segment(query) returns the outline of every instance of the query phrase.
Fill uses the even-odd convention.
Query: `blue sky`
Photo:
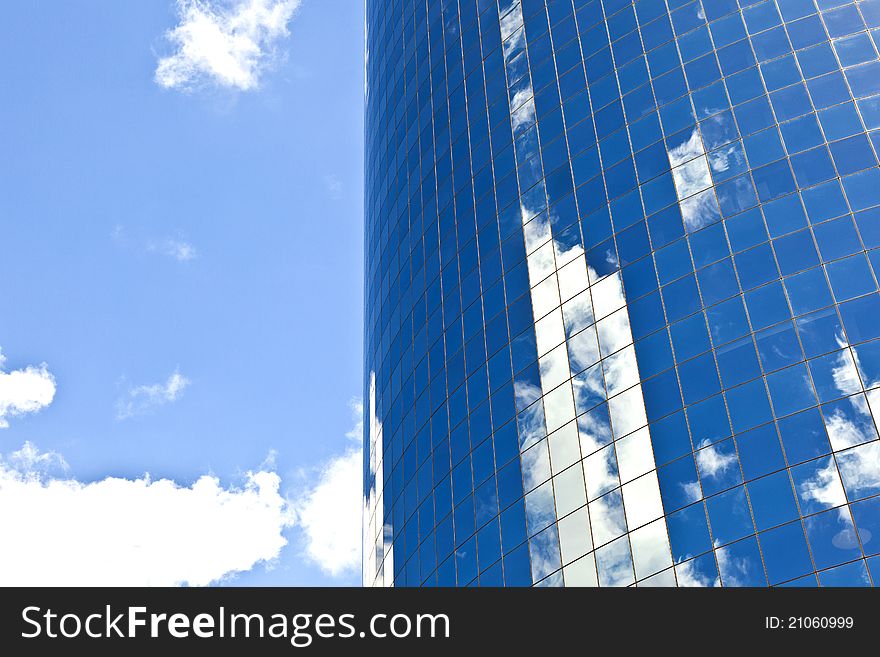
[[[362,207],[363,7],[355,0],[233,0],[196,5],[173,0],[10,3],[0,24],[0,77],[5,81],[0,116],[0,335],[6,383],[0,382],[0,420],[6,407],[9,427],[0,431],[0,471],[22,488],[18,494],[43,499],[52,480],[61,480],[71,492],[109,477],[175,481],[180,495],[204,474],[218,478],[216,495],[248,495],[247,471],[278,474],[283,505],[269,525],[283,515],[286,544],[268,571],[260,558],[249,572],[224,580],[234,584],[355,584],[360,567],[321,566],[321,544],[331,553],[355,534],[323,525],[334,504],[360,504],[349,491],[308,495],[358,443],[347,435],[357,422],[349,403],[362,392]],[[58,503],[49,502],[47,515],[24,521],[20,543],[51,539]],[[279,526],[264,526],[269,545],[242,547],[217,569],[239,570],[254,555],[271,555]],[[26,396],[24,383],[45,383],[54,377],[54,397],[4,402],[2,394]],[[118,577],[137,579],[142,563],[135,559]],[[124,547],[131,540],[120,530],[102,528]],[[158,527],[150,540],[164,540],[161,519],[151,519]],[[150,517],[150,495],[136,513]],[[235,49],[244,37],[257,49]],[[226,548],[194,545],[207,553]],[[218,523],[237,517],[218,512]],[[57,553],[59,568],[70,558]],[[75,540],[88,548],[86,535]]]

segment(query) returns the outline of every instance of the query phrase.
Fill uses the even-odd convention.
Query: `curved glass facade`
[[[880,0],[367,0],[366,177],[366,369],[364,583],[368,585],[663,585],[860,585],[880,582],[880,305],[877,276],[880,272]]]

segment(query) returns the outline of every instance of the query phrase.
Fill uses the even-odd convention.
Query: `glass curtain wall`
[[[366,183],[364,584],[381,586],[869,586],[880,581],[880,168],[880,0],[366,0]]]

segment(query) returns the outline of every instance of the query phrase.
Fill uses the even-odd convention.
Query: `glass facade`
[[[364,579],[365,585],[597,586],[869,586],[880,581],[880,295],[880,60],[880,0],[367,0],[366,175],[366,369]]]

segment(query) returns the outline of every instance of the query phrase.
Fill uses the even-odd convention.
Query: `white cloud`
[[[690,587],[701,588],[718,587],[721,583],[719,577],[698,571],[696,567],[697,560],[691,560],[685,563],[676,565],[676,574],[679,587]]]
[[[0,350],[0,429],[9,427],[8,418],[36,412],[49,405],[53,401],[56,389],[55,377],[49,372],[46,363],[36,366],[29,366],[25,368],[8,372],[3,371],[6,359]]]
[[[671,167],[675,168],[698,157],[705,153],[698,128],[694,128],[689,138],[668,150],[668,155]]]
[[[39,451],[30,441],[11,454],[0,456],[0,535],[16,539],[0,541],[0,586],[140,586],[207,585],[276,559],[287,542],[283,530],[299,523],[306,537],[306,557],[334,576],[354,569],[359,564],[361,547],[363,403],[353,399],[350,405],[356,422],[346,435],[354,445],[320,469],[318,479],[297,501],[281,496],[281,478],[274,472],[276,455],[272,450],[258,471],[248,471],[241,487],[223,487],[216,476],[204,475],[188,487],[166,479],[155,481],[147,474],[138,479],[109,478],[84,483],[66,475],[69,466],[59,453]],[[53,401],[55,382],[44,366],[0,375],[3,414],[35,411]],[[164,384],[132,388],[118,404],[118,417],[123,419],[177,399],[190,382],[176,370]],[[39,394],[22,395],[20,383]],[[6,361],[0,352],[0,368]]]
[[[748,560],[743,557],[735,557],[732,553],[732,548],[722,549],[718,549],[719,540],[714,542],[716,550],[715,554],[718,562],[718,565],[724,586],[729,587],[737,587],[744,586],[749,579],[754,576],[750,572],[751,568]],[[758,575],[759,580],[762,575]]]
[[[177,48],[172,55],[160,58],[155,74],[156,83],[165,88],[187,88],[197,83],[208,81],[220,86],[246,91],[258,86],[260,74],[273,53],[276,42],[288,35],[287,26],[302,0],[177,0],[179,24],[164,35]]]
[[[187,262],[196,258],[198,254],[194,246],[186,241],[177,239],[170,238],[157,245],[153,244],[149,245],[149,250],[157,252],[181,262]]]
[[[111,233],[111,237],[116,245],[121,248],[128,249],[166,256],[181,262],[186,262],[196,259],[199,254],[194,245],[180,237],[168,237],[161,239],[156,239],[152,237],[146,237],[142,234],[131,235],[128,229],[123,224],[115,224]]]
[[[323,570],[335,577],[360,565],[362,506],[362,454],[360,448],[351,448],[342,456],[332,459],[322,468],[319,482],[296,507],[297,520],[306,535],[306,556]]]
[[[297,523],[303,529],[305,540],[305,556],[328,574],[337,576],[354,571],[361,563],[361,551],[362,547],[361,528],[363,509],[363,462],[362,458],[363,404],[360,400],[350,403],[355,420],[355,427],[345,435],[354,443],[341,455],[330,460],[320,468],[317,482],[294,505]]]
[[[160,406],[177,401],[191,382],[176,369],[164,383],[137,386],[132,388],[121,398],[116,403],[116,416],[118,420],[124,420],[136,416],[145,414]]]
[[[275,472],[265,471],[247,473],[243,486],[224,488],[216,477],[204,475],[188,488],[169,480],[152,481],[148,474],[134,480],[109,477],[89,484],[49,474],[66,467],[60,454],[41,452],[28,442],[21,450],[0,459],[0,533],[15,539],[0,541],[0,586],[90,585],[137,586],[207,585],[276,558],[287,541],[281,532],[293,522],[289,506],[279,492],[280,478]]]
[[[530,86],[516,92],[511,102],[511,123],[514,134],[518,137],[521,132],[520,128],[529,128],[536,122],[536,110],[533,99],[534,92]]]
[[[341,198],[343,187],[342,182],[338,176],[334,174],[330,174],[324,177],[324,185],[329,195],[333,200],[337,200]]]
[[[849,450],[837,453],[838,467],[846,489],[850,495],[850,499],[856,499],[880,492],[880,442],[874,441]]]
[[[708,163],[706,156],[700,156],[673,169],[672,172],[674,182],[680,201],[688,198],[701,191],[713,186]]]
[[[347,438],[361,445],[363,438],[363,401],[359,398],[354,398],[350,400],[349,405],[355,423],[352,429],[345,434]]]
[[[709,446],[709,440],[703,440],[698,451],[695,454],[698,467],[703,477],[715,477],[725,472],[732,466],[736,464],[737,458],[735,454],[731,453],[726,454],[720,451],[717,446]]]
[[[826,464],[815,472],[815,476],[802,482],[799,487],[802,497],[808,501],[815,501],[824,508],[830,508],[845,504],[847,500],[845,494],[835,462],[829,458]]]
[[[520,30],[523,26],[522,6],[518,3],[511,11],[502,17],[500,23],[502,40],[504,43],[504,50],[505,58],[518,51],[525,40],[525,35],[524,30]]]
[[[30,477],[38,477],[43,474],[47,474],[54,470],[67,470],[69,466],[62,456],[56,452],[41,452],[31,442],[26,442],[20,449],[7,455],[4,459],[0,454],[0,467],[6,466],[15,470],[20,473],[26,473]]]

